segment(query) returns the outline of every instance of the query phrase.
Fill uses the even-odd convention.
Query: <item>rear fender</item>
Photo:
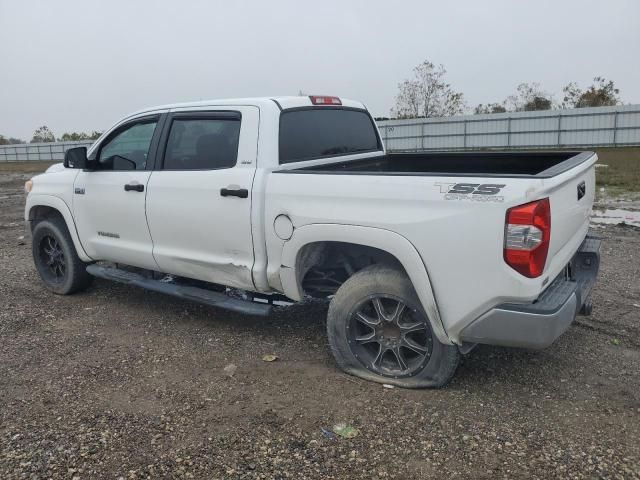
[[[452,344],[443,326],[425,264],[414,246],[404,237],[391,231],[379,228],[337,224],[311,224],[296,229],[291,239],[284,244],[281,261],[280,278],[284,292],[288,297],[298,301],[302,300],[303,295],[296,270],[297,258],[299,253],[304,246],[311,243],[327,241],[343,242],[372,247],[385,251],[394,256],[401,264],[407,273],[430,321],[434,333],[440,342],[447,344]]]

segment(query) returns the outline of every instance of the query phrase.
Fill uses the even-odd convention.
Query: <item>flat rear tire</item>
[[[406,388],[437,388],[446,385],[454,375],[460,359],[460,353],[456,346],[441,343],[433,333],[430,321],[421,305],[409,278],[400,270],[389,266],[373,265],[354,274],[339,288],[330,304],[327,320],[327,331],[330,348],[337,363],[347,373],[365,379]]]

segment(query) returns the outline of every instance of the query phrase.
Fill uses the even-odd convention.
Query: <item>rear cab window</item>
[[[286,110],[280,114],[279,149],[279,163],[282,164],[359,153],[364,153],[382,150],[382,145],[377,132],[374,121],[366,110],[342,107],[328,107],[308,107]]]

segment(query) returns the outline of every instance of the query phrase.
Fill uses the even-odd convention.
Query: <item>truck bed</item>
[[[302,233],[324,228],[343,231],[353,228],[353,233],[342,237],[327,235],[321,239],[355,244],[368,234],[371,238],[391,232],[398,235],[397,242],[406,241],[417,251],[428,270],[443,327],[449,337],[456,339],[464,327],[484,313],[499,304],[527,304],[533,302],[550,282],[562,273],[584,240],[589,226],[589,217],[595,193],[595,154],[590,152],[483,152],[443,153],[420,153],[365,154],[359,159],[324,159],[310,166],[281,165],[268,179],[266,190],[267,203],[265,216],[270,226],[279,213],[286,212],[295,227],[296,238],[306,239]],[[504,264],[504,242],[506,213],[510,208],[548,197],[551,209],[551,236],[544,273],[536,279],[526,278]],[[499,189],[499,193],[490,195],[468,193],[468,188],[486,184]],[[466,193],[450,192],[459,178]],[[395,241],[382,241],[369,245],[384,249]],[[309,240],[318,241],[316,234],[307,233]],[[359,233],[358,228],[370,228],[367,234]],[[280,257],[275,257],[274,265],[282,265]]]
[[[345,174],[419,175],[458,176],[499,176],[549,178],[568,170],[589,159],[594,154],[590,152],[562,152],[481,152],[447,153],[432,152],[426,153],[394,153],[369,157],[353,160],[305,167],[286,171],[301,173]]]

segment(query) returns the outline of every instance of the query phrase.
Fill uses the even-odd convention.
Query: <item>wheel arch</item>
[[[88,262],[93,261],[85,252],[80,241],[70,209],[62,199],[51,195],[29,195],[25,208],[25,221],[29,222],[31,230],[35,221],[54,215],[58,215],[63,219],[71,237],[78,256],[83,261]]]
[[[280,278],[284,293],[289,297],[299,301],[303,299],[305,292],[302,284],[305,268],[318,260],[311,257],[328,244],[341,244],[375,250],[384,263],[396,262],[407,274],[430,321],[435,334],[442,343],[451,344],[442,323],[431,283],[426,266],[414,246],[404,237],[394,232],[381,228],[336,224],[313,224],[297,228],[291,239],[284,244],[281,260]]]

